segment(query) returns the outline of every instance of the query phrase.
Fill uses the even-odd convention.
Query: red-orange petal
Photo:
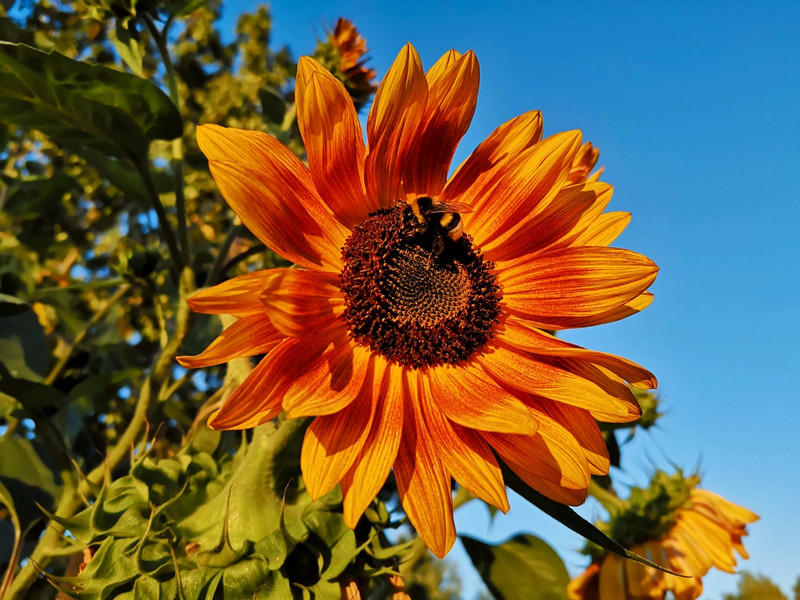
[[[426,73],[426,77],[429,89],[439,79],[462,57],[461,53],[454,49],[451,49],[443,54],[436,62]]]
[[[410,372],[405,382],[406,408],[404,418],[404,429],[395,466],[395,475],[399,494],[404,510],[412,524],[429,549],[439,558],[443,558],[455,542],[455,534],[450,479],[439,458],[439,451],[427,429],[421,410],[416,372]]]
[[[181,366],[188,368],[196,368],[220,364],[234,359],[252,356],[259,354],[265,354],[274,348],[286,336],[275,329],[267,315],[263,313],[240,318],[229,326],[200,354],[193,356],[178,356],[176,359]]]
[[[511,311],[521,315],[539,327],[551,329],[580,326],[584,319],[590,323],[599,315],[619,309],[645,291],[655,279],[658,269],[650,259],[631,251],[604,247],[575,247],[558,249],[535,255],[525,262],[505,262],[497,264],[498,282],[502,288],[503,304]]]
[[[496,178],[503,172],[503,168],[508,162],[517,158],[519,154],[539,141],[542,133],[542,119],[539,111],[530,111],[511,120],[498,127],[487,139],[483,141],[459,167],[446,185],[440,197],[441,202],[451,202],[455,201],[472,204],[476,211],[481,209],[484,202],[491,197],[482,190],[490,189],[496,182]],[[467,225],[472,214],[461,215]]]
[[[605,390],[595,382],[564,369],[554,366],[520,351],[514,349],[499,340],[495,340],[484,347],[483,351],[474,358],[484,369],[496,379],[518,390],[588,410],[598,420],[609,422],[628,422],[637,418],[641,413],[636,402],[631,403]]]
[[[342,83],[311,57],[301,57],[298,63],[296,90],[297,120],[308,158],[310,173],[316,189],[341,223],[350,228],[379,207],[377,202],[368,200],[365,194],[363,174],[366,153],[361,130],[354,104]]]
[[[400,197],[399,190],[406,161],[416,137],[425,109],[428,91],[425,75],[417,51],[408,43],[399,54],[378,88],[368,117],[367,128],[368,152],[365,163],[365,183],[368,196],[386,207],[393,205]]]
[[[420,378],[422,384],[420,398],[425,420],[434,443],[438,449],[445,468],[460,484],[481,499],[505,512],[510,509],[500,468],[489,446],[476,431],[451,422],[433,400],[426,378],[423,374]]]
[[[260,362],[226,400],[222,407],[210,417],[208,423],[209,427],[218,430],[247,429],[271,420],[281,412],[280,395],[275,388],[279,382],[275,368],[276,364],[280,364],[279,357],[297,344],[297,340],[289,338],[280,343],[265,357]]]
[[[459,142],[468,129],[476,106],[479,83],[479,65],[474,53],[470,51],[458,59],[450,66],[437,71],[431,81],[424,117],[419,127],[415,143],[406,163],[403,181],[405,193],[409,195],[437,197],[444,187],[453,155]]]
[[[376,361],[369,369],[360,391],[352,402],[337,413],[317,417],[307,429],[301,450],[301,468],[307,489],[312,499],[317,499],[331,490],[347,473],[360,453],[369,435],[377,401],[380,395],[386,362]]]
[[[475,204],[482,204],[481,210],[477,210],[465,223],[465,230],[473,237],[475,244],[482,248],[495,238],[519,229],[521,220],[540,206],[544,206],[555,197],[565,182],[574,156],[580,145],[581,131],[570,131],[553,135],[525,150],[512,162],[506,165],[494,186],[482,193],[491,197],[483,200],[476,199]]]
[[[344,311],[344,299],[338,285],[338,277],[318,272],[298,269],[272,269],[264,281],[264,286],[260,295],[261,300],[275,328],[286,336],[299,337],[326,329]]]
[[[572,344],[533,327],[528,326],[523,319],[511,314],[506,314],[503,319],[501,325],[496,329],[495,334],[498,339],[518,349],[535,354],[568,358],[584,361],[603,366],[624,379],[634,386],[646,389],[652,389],[657,387],[657,380],[651,372],[632,361],[618,356],[588,349]]]
[[[288,383],[283,399],[283,407],[290,418],[331,414],[339,411],[352,402],[360,389],[370,369],[371,350],[353,342],[342,327],[342,330],[321,353],[308,360],[308,356],[296,356],[293,362],[287,360],[284,366],[284,376]]]
[[[505,389],[475,363],[467,362],[454,366],[444,365],[429,369],[428,374],[432,396],[437,405],[449,419],[463,426],[475,429],[500,432],[533,434],[538,426],[521,400],[511,392]]]
[[[220,190],[230,206],[248,228],[265,244],[286,259],[311,269],[323,269],[337,272],[341,270],[340,250],[349,231],[338,223],[317,194],[308,170],[289,149],[273,137],[261,132],[240,130],[207,124],[197,127],[197,142],[209,161],[209,167]]]
[[[188,304],[193,311],[204,314],[229,314],[240,317],[260,314],[264,314],[264,307],[259,297],[266,278],[270,276],[270,270],[260,270],[255,272],[235,277],[212,287],[199,290],[188,299]]]
[[[364,511],[376,496],[386,480],[396,459],[402,433],[405,399],[403,389],[403,371],[401,367],[387,364],[385,374],[385,394],[379,398],[369,435],[352,467],[342,481],[342,485],[344,500],[343,513],[346,524],[354,529]]]
[[[606,183],[598,182],[568,186],[561,189],[552,201],[540,210],[522,217],[519,229],[505,234],[495,239],[482,248],[487,259],[495,262],[502,261],[516,260],[528,254],[545,250],[551,247],[569,245],[569,240],[576,237],[600,216],[610,200],[614,189]]]

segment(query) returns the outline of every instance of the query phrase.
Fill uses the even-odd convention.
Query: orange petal
[[[326,328],[344,311],[344,299],[338,285],[338,278],[317,272],[298,269],[272,269],[265,280],[261,300],[275,328],[286,336],[301,337]]]
[[[451,49],[441,56],[433,66],[427,71],[426,76],[429,90],[437,80],[438,80],[461,58],[462,54],[454,49]]]
[[[208,425],[215,430],[247,429],[272,419],[281,412],[280,396],[275,389],[278,382],[275,366],[280,364],[279,358],[299,342],[290,338],[283,341],[266,356],[259,363],[227,399],[222,407],[209,418]]]
[[[569,244],[573,246],[607,246],[614,242],[627,226],[632,218],[631,213],[619,211],[615,211],[601,214],[573,240]]]
[[[597,219],[611,199],[613,188],[606,183],[592,183],[590,184],[572,185],[561,189],[552,201],[543,209],[522,217],[519,228],[496,238],[481,249],[487,259],[494,261],[514,260],[531,253],[542,251],[555,246],[567,246],[570,239],[577,237],[579,233]]]
[[[600,600],[598,594],[600,564],[592,563],[585,571],[570,581],[567,587],[567,596],[569,600]]]
[[[437,68],[430,86],[426,108],[413,148],[405,167],[403,180],[405,193],[415,196],[437,197],[444,187],[452,158],[458,144],[469,126],[476,106],[479,83],[479,66],[475,54],[471,51],[455,61],[449,68]]]
[[[289,149],[273,137],[261,132],[240,130],[213,125],[203,125],[197,127],[197,142],[209,161],[210,170],[221,192],[231,207],[253,234],[269,247],[288,260],[309,268],[331,270],[337,272],[341,270],[340,250],[349,232],[337,222],[317,194],[308,170]]]
[[[442,464],[436,447],[422,416],[416,371],[407,374],[404,389],[406,400],[406,408],[404,418],[404,429],[395,467],[395,477],[403,508],[410,521],[428,548],[439,558],[443,558],[455,542],[455,534],[450,479]]]
[[[519,154],[540,140],[542,131],[542,121],[540,111],[531,111],[509,121],[497,128],[485,141],[480,144],[456,171],[446,186],[440,198],[442,202],[458,201],[472,204],[477,211],[483,206],[482,202],[490,197],[481,191],[490,188],[496,183],[497,176],[503,172],[502,167],[511,160],[516,159]],[[467,224],[472,215],[461,215]]]
[[[283,398],[283,407],[290,418],[331,414],[340,411],[354,400],[367,376],[372,353],[370,349],[352,342],[344,329],[321,353],[308,360],[309,354],[295,357],[295,361],[284,366],[285,378],[288,382],[286,392]]]
[[[714,493],[700,489],[694,489],[691,494],[691,502],[704,504],[721,512],[729,519],[733,522],[743,524],[754,522],[758,520],[759,516],[753,512],[726,499]]]
[[[331,490],[347,473],[360,453],[369,434],[377,400],[380,394],[385,365],[385,361],[376,361],[371,367],[355,400],[335,414],[317,417],[306,431],[301,453],[301,467],[307,489],[312,499],[317,499]]]
[[[230,314],[240,317],[264,313],[264,307],[259,298],[266,279],[270,275],[270,270],[261,270],[239,276],[209,288],[201,289],[188,299],[188,304],[193,311],[205,314]]]
[[[437,405],[448,418],[459,424],[469,428],[489,431],[532,434],[536,431],[537,425],[520,399],[512,393],[504,389],[472,361],[455,366],[445,365],[433,368],[428,371],[432,396]]]
[[[180,356],[175,358],[181,366],[188,368],[196,368],[220,364],[238,358],[253,356],[259,354],[266,354],[285,338],[283,334],[277,331],[266,314],[260,314],[240,318],[228,327],[200,354],[193,356]]]
[[[346,524],[354,529],[364,511],[376,496],[386,480],[396,459],[403,428],[403,416],[405,400],[403,393],[403,370],[395,365],[386,365],[385,394],[379,398],[369,435],[353,466],[342,481],[344,500],[343,513]]]
[[[596,421],[588,411],[562,403],[552,401],[542,398],[531,398],[528,403],[537,410],[546,414],[571,433],[575,438],[582,450],[592,474],[599,475],[608,474],[610,465],[608,449],[604,438]]]
[[[539,424],[539,428],[534,436],[482,432],[483,436],[503,460],[526,484],[555,501],[572,505],[579,505],[585,500],[590,478],[590,473],[587,462],[579,445],[571,433],[544,413],[531,408],[533,416]]]
[[[697,546],[703,548],[715,567],[729,573],[735,573],[735,561],[729,535],[720,527],[704,517],[691,510],[681,512],[682,527],[686,532],[688,536],[694,539]]]
[[[500,468],[490,448],[477,432],[449,421],[432,398],[426,377],[423,374],[420,378],[422,385],[420,395],[422,411],[432,439],[446,470],[464,487],[481,499],[505,512],[509,509],[508,501]]]
[[[424,114],[428,93],[426,80],[417,51],[408,43],[401,51],[378,88],[369,115],[367,125],[368,152],[365,164],[365,182],[368,196],[382,206],[391,206],[400,198],[399,189],[405,164]]]
[[[610,393],[593,381],[561,368],[548,364],[495,340],[486,346],[481,354],[476,355],[475,360],[496,379],[518,390],[588,410],[598,420],[609,422],[628,422],[637,418],[641,413],[637,405]]]
[[[545,355],[569,358],[581,361],[585,361],[605,367],[634,386],[646,389],[652,389],[657,387],[657,381],[654,375],[639,365],[627,359],[614,355],[586,349],[562,340],[542,331],[526,325],[525,321],[511,314],[507,314],[503,320],[503,324],[495,330],[495,334],[498,339],[518,349],[539,355]]]
[[[608,554],[603,561],[600,571],[599,595],[602,600],[627,600],[629,597],[626,591],[624,575],[624,559],[612,554]]]
[[[350,228],[379,207],[378,203],[368,201],[365,195],[363,176],[365,149],[361,129],[354,104],[342,83],[311,57],[301,57],[298,64],[296,90],[297,120],[305,147],[312,179],[317,190],[339,221]]]
[[[544,206],[554,198],[566,180],[573,157],[580,145],[581,131],[571,131],[554,135],[525,150],[510,164],[506,165],[493,188],[483,192],[488,196],[485,200],[476,199],[473,205],[483,203],[481,209],[476,211],[465,224],[465,229],[473,238],[476,245],[482,248],[495,238],[518,230],[522,219],[540,206]]]
[[[514,262],[497,263],[498,281],[502,289],[503,303],[508,309],[523,316],[539,327],[550,329],[581,326],[584,318],[589,322],[595,317],[620,308],[644,292],[655,279],[658,269],[650,259],[633,252],[616,248],[579,247],[557,249],[533,256],[530,260],[518,263]]]

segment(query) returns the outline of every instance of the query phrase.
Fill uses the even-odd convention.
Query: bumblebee
[[[417,222],[416,233],[423,234],[429,231],[432,223],[438,229],[437,233],[441,233],[447,236],[451,241],[458,241],[463,235],[463,223],[460,213],[472,212],[472,208],[468,205],[457,203],[446,204],[437,202],[428,197],[420,197],[407,202]],[[430,215],[442,214],[437,220],[429,219]]]

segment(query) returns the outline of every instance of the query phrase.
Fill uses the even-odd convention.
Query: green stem
[[[75,350],[85,338],[91,329],[105,317],[113,306],[127,293],[131,286],[126,284],[121,286],[118,290],[92,318],[84,329],[78,333],[72,343],[67,349],[47,376],[44,383],[51,386],[63,370]]]
[[[220,247],[216,258],[206,282],[206,286],[211,286],[217,284],[223,271],[223,265],[226,257],[236,237],[241,233],[242,227],[241,225],[235,225],[228,232],[225,239]]]
[[[183,164],[183,135],[172,141],[172,153],[171,166],[173,173],[174,185],[176,197],[176,207],[178,223],[178,236],[181,247],[183,264],[188,266],[191,262],[191,255],[188,236],[184,189]],[[180,100],[177,83],[177,77],[167,45],[168,30],[172,20],[166,22],[162,31],[158,30],[149,15],[145,13],[144,18],[159,51],[165,68],[165,75],[170,97],[175,106],[180,110]]]
[[[75,515],[83,504],[83,499],[90,496],[92,490],[102,483],[107,473],[111,471],[123,461],[138,438],[147,422],[146,417],[152,398],[152,390],[157,389],[164,378],[188,331],[190,314],[186,299],[193,289],[193,272],[187,267],[181,274],[175,331],[158,358],[149,377],[143,383],[136,404],[133,416],[118,442],[108,453],[105,461],[90,472],[77,486],[69,485],[64,491],[55,510],[55,515],[61,519],[68,519]],[[21,600],[38,576],[40,570],[46,568],[57,549],[64,533],[64,527],[54,519],[49,523],[27,563],[20,571],[3,600]]]
[[[623,510],[625,506],[625,501],[618,497],[613,490],[607,489],[598,484],[596,480],[592,478],[589,485],[588,492],[591,495],[612,515],[617,514]]]
[[[168,220],[165,210],[155,186],[149,167],[145,161],[136,161],[135,166],[143,182],[148,195],[155,210],[166,242],[171,256],[178,271],[181,271],[184,265],[181,253],[178,248],[172,228]]]

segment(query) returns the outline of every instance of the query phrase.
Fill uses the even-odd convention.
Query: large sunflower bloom
[[[316,416],[306,433],[300,461],[310,496],[319,498],[341,481],[346,522],[353,527],[393,469],[405,512],[430,549],[441,558],[455,541],[450,478],[505,512],[509,503],[495,452],[529,485],[557,501],[574,505],[584,502],[591,474],[607,473],[610,461],[596,421],[629,422],[641,413],[625,382],[648,389],[657,385],[651,373],[624,358],[580,348],[546,332],[619,320],[648,306],[657,269],[649,259],[630,251],[608,247],[629,221],[629,213],[603,212],[612,195],[609,184],[585,180],[586,147],[578,130],[541,139],[541,114],[531,111],[502,125],[448,178],[449,164],[474,112],[480,77],[476,55],[448,52],[426,74],[412,45],[403,48],[377,90],[367,123],[366,147],[352,101],[340,82],[311,58],[300,58],[296,87],[297,119],[308,157],[308,168],[275,138],[262,133],[205,125],[197,128],[198,141],[222,194],[246,226],[271,249],[300,268],[264,270],[241,276],[196,294],[190,302],[194,311],[239,317],[201,355],[180,358],[183,366],[200,367],[267,353],[208,423],[216,429],[241,429],[267,422],[284,410],[289,418]],[[437,213],[421,221],[407,202],[421,198],[473,207],[463,215],[463,237],[441,225],[457,216]]]
[[[676,600],[694,600],[701,596],[703,588],[701,578],[713,567],[732,574],[736,564],[734,548],[742,558],[749,558],[741,539],[747,534],[746,525],[757,520],[758,516],[750,511],[708,491],[693,488],[685,505],[676,511],[673,522],[665,534],[634,545],[632,551],[676,572],[694,575],[690,578],[681,578],[612,554],[607,554],[593,562],[586,571],[571,581],[567,589],[570,600],[662,600],[667,592],[671,592]]]

